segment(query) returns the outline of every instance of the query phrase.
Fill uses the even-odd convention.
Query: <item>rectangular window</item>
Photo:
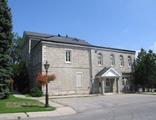
[[[71,63],[71,50],[66,50],[65,57],[65,62],[67,63]]]
[[[110,86],[110,79],[106,79],[106,86]]]

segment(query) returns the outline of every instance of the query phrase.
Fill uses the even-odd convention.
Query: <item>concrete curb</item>
[[[85,97],[89,97],[102,96],[101,94],[90,94],[88,95],[68,95],[54,96],[50,96],[49,94],[49,99],[55,99],[68,98],[74,98]],[[15,94],[14,96],[16,97],[28,99],[41,100],[46,98],[44,96],[40,97],[26,97],[25,95],[21,95]]]
[[[69,115],[76,114],[76,113],[72,108],[68,107],[63,107],[61,108],[56,109],[58,110],[52,111],[48,111],[44,112],[46,111],[40,112],[34,112],[20,113],[12,113],[0,114],[0,120],[19,120],[27,118],[31,118],[42,117],[47,117],[47,116],[51,117],[56,116],[60,116]]]
[[[68,98],[75,98],[86,97],[90,97],[101,96],[101,94],[91,94],[87,95],[66,95],[62,96],[64,95],[60,96],[49,96],[50,99],[55,99]]]
[[[39,117],[43,117],[52,116],[50,117],[55,116],[61,116],[75,114],[77,113],[71,108],[69,107],[62,107],[64,108],[59,108],[56,110],[52,112],[30,112],[26,113],[28,114],[30,118]]]
[[[3,114],[0,114],[0,120],[20,120],[26,118],[28,118],[26,114],[24,113],[7,113]]]

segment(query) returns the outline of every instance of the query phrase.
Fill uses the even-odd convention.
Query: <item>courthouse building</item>
[[[135,51],[122,49],[105,47],[101,46],[96,46],[89,43],[85,41],[80,39],[67,36],[61,36],[60,34],[56,35],[52,35],[40,33],[30,32],[24,32],[23,36],[24,42],[22,56],[23,54],[23,60],[25,60],[29,72],[30,82],[31,87],[35,82],[36,73],[40,72],[45,73],[44,65],[47,60],[50,65],[48,74],[56,74],[56,79],[48,83],[49,89],[49,95],[58,95],[81,94],[92,94],[119,93],[123,93],[131,91],[131,82],[132,64],[135,58]],[[45,88],[43,86],[42,90],[45,92]]]

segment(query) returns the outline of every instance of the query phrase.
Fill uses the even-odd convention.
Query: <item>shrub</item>
[[[0,99],[5,99],[9,97],[9,92],[10,94],[9,89],[7,86],[8,85],[3,84],[0,84]]]
[[[13,64],[12,66],[13,72],[12,79],[13,77],[13,82],[14,84],[13,85],[15,90],[19,90],[17,91],[24,94],[27,93],[28,93],[30,89],[29,86],[29,81],[30,83],[28,73],[26,66],[26,63],[24,62],[19,62],[21,63]]]
[[[38,87],[35,87],[30,90],[30,95],[33,97],[40,97],[44,94],[43,93]]]

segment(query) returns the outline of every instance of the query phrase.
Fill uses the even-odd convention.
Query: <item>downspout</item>
[[[90,76],[90,95],[92,92],[93,87],[92,84],[93,77],[92,72],[92,58],[91,47],[89,50],[89,64]]]

